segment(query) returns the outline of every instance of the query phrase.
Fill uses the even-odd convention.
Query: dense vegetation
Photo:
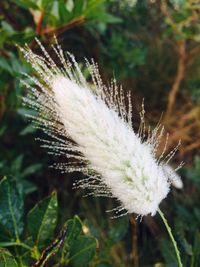
[[[122,266],[177,266],[175,255],[166,232],[159,216],[142,218],[142,222],[135,220],[134,216],[127,216],[113,220],[105,210],[110,209],[114,206],[113,200],[103,198],[83,197],[83,191],[72,190],[74,179],[82,174],[63,174],[49,167],[57,158],[46,153],[34,139],[44,135],[26,119],[25,114],[33,112],[22,104],[22,97],[27,93],[20,81],[23,72],[31,74],[33,71],[23,58],[16,45],[28,44],[34,52],[41,53],[33,37],[38,37],[49,52],[56,36],[64,51],[69,51],[74,54],[81,66],[85,58],[94,58],[98,64],[105,84],[114,76],[124,89],[133,90],[135,119],[134,126],[138,128],[141,103],[145,99],[146,119],[154,127],[162,115],[162,121],[170,135],[169,150],[181,139],[182,144],[174,160],[174,164],[184,161],[185,165],[180,171],[184,185],[182,190],[173,189],[161,206],[172,227],[181,251],[184,266],[196,267],[200,266],[200,160],[198,153],[200,145],[200,1],[190,0],[126,0],[122,1],[108,0],[2,0],[0,6],[0,139],[0,266],[41,266],[69,266],[76,267],[93,266],[97,267]],[[87,70],[83,68],[83,71],[87,77]]]

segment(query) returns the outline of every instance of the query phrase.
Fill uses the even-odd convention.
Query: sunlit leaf
[[[43,200],[36,204],[33,208],[28,214],[28,228],[33,239],[35,243],[39,246],[44,244],[47,240],[52,238],[56,226],[57,220],[57,195],[54,191],[52,194]]]

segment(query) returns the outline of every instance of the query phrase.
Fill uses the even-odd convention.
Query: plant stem
[[[179,267],[183,267],[183,265],[181,261],[180,252],[177,246],[177,244],[174,238],[170,227],[163,213],[159,208],[158,211],[158,212],[162,219],[164,223],[168,233],[173,244],[175,251],[178,263],[178,265]]]
[[[132,233],[132,248],[131,259],[133,263],[132,267],[139,267],[138,253],[137,242],[137,223],[135,217],[132,215],[130,218],[131,227]]]
[[[20,243],[18,242],[0,242],[0,247],[5,247],[16,246],[20,246],[26,248],[28,250],[32,251],[32,248],[26,244],[21,242]]]

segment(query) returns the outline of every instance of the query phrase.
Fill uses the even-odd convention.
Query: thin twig
[[[170,227],[163,213],[159,208],[158,211],[158,212],[162,219],[164,223],[166,228],[171,240],[174,247],[178,263],[178,265],[179,267],[183,267],[183,264],[182,264],[179,250],[177,246],[177,244],[174,238]]]
[[[132,267],[138,267],[139,265],[138,252],[137,235],[137,222],[135,218],[133,217],[135,216],[131,216],[130,219],[132,234],[132,248],[131,259],[133,263]]]
[[[165,119],[167,122],[169,118],[173,110],[173,109],[177,94],[180,88],[180,86],[185,76],[186,66],[186,60],[187,56],[186,51],[186,46],[185,41],[181,41],[177,43],[179,54],[178,64],[176,76],[172,87],[168,96],[168,101],[167,110],[165,118]]]

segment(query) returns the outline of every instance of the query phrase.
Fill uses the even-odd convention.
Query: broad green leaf
[[[96,251],[96,242],[95,238],[91,237],[83,236],[81,236],[73,242],[69,249],[69,261],[72,266],[77,267],[84,267],[88,266],[88,263],[92,260],[95,255]]]
[[[22,220],[24,209],[24,204],[22,191],[20,187],[14,182],[16,181],[12,181],[8,180],[6,177],[1,180],[0,185],[0,221],[3,226],[10,232],[14,235],[16,240],[20,238],[19,237],[23,230],[23,224]]]
[[[74,218],[67,221],[67,229],[68,233],[67,238],[67,242],[70,246],[73,242],[73,241],[79,237],[81,233],[82,229],[82,225],[81,221],[78,216],[74,216]]]
[[[43,245],[46,241],[52,237],[56,226],[57,220],[57,196],[56,192],[53,192],[52,194],[34,206],[32,210],[28,213],[28,228],[32,237],[34,241],[38,246]]]
[[[67,236],[64,247],[63,248],[63,253],[67,255],[67,260],[69,261],[70,265],[71,266],[75,267],[82,266],[80,267],[88,266],[88,264],[92,259],[94,256],[96,252],[96,242],[95,238],[81,235],[82,233],[82,225],[81,221],[78,216],[75,216],[74,218],[67,221]]]
[[[17,267],[18,265],[14,258],[10,253],[8,250],[4,249],[0,249],[0,267]]]
[[[67,255],[67,259],[68,258],[68,254],[70,246],[72,245],[74,241],[78,239],[81,234],[82,230],[82,223],[79,217],[78,216],[74,216],[74,218],[72,219],[67,220],[67,221],[64,226],[67,230],[67,238],[65,240],[62,250],[63,255]]]

